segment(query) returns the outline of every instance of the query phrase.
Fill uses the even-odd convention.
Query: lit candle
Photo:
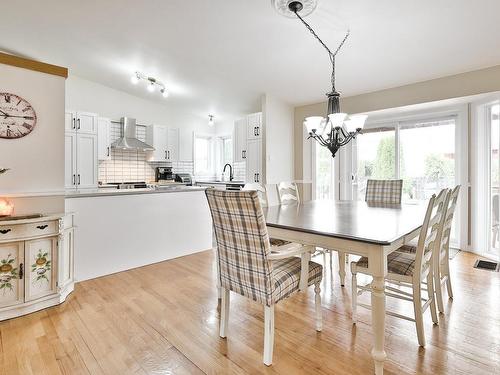
[[[3,216],[11,216],[14,210],[14,205],[10,202],[7,200],[3,198],[0,198],[0,217]]]

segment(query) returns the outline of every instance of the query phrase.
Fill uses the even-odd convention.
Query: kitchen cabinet
[[[261,139],[262,137],[262,113],[260,112],[258,113],[251,114],[247,116],[247,138],[248,140],[257,139]]]
[[[235,121],[233,133],[233,162],[241,162],[246,160],[247,136],[247,120],[244,118],[239,120]]]
[[[111,123],[110,119],[106,118],[99,117],[98,120],[97,138],[98,156],[99,161],[111,160],[111,134],[110,136]]]
[[[262,168],[262,139],[252,139],[247,141],[246,171],[246,183],[255,182],[263,183]]]
[[[0,290],[0,320],[9,319],[62,303],[74,289],[73,270],[73,253],[74,249],[73,240],[73,214],[60,214],[31,219],[13,220],[0,221]]]
[[[68,111],[65,114],[65,185],[66,189],[74,189],[97,188],[98,174],[98,164],[97,131],[98,115],[86,112]]]
[[[155,149],[151,154],[149,161],[156,162],[177,161],[179,156],[179,129],[158,125],[151,125],[146,128],[146,143],[152,145]]]
[[[167,137],[167,160],[170,161],[175,161],[179,160],[179,129],[175,128],[168,128]]]

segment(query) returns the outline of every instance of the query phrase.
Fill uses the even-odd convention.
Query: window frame
[[[213,135],[209,134],[193,132],[193,171],[195,178],[204,177],[212,177],[214,174],[214,147],[213,143],[214,143]],[[196,143],[197,139],[204,139],[208,141],[208,169],[201,172],[204,172],[200,174],[197,169],[197,150]]]

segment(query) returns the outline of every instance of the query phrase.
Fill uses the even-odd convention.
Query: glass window
[[[316,166],[315,175],[315,199],[334,199],[333,167],[333,159],[329,150],[325,147],[318,145],[314,145],[315,151],[315,160]]]
[[[453,188],[455,184],[455,119],[427,122],[400,126],[400,149],[399,153],[400,177],[403,181],[403,201],[416,201],[429,199],[431,195],[437,193],[444,188]]]
[[[368,179],[392,179],[396,178],[396,173],[395,136],[395,132],[394,128],[379,128],[366,130],[356,138],[357,146],[357,196],[358,200],[364,200],[366,192],[366,184]]]
[[[229,138],[223,138],[222,141],[222,162],[224,166],[227,163],[232,163],[233,155],[233,153],[232,138],[228,137]]]
[[[491,135],[490,158],[490,179],[491,211],[490,219],[491,221],[491,252],[496,253],[500,247],[499,229],[500,225],[500,196],[500,164],[499,160],[500,156],[500,122],[499,118],[500,114],[500,103],[489,107],[489,119]]]
[[[196,176],[203,175],[210,175],[211,166],[210,159],[210,138],[206,137],[196,136],[195,139],[195,149],[194,172]]]

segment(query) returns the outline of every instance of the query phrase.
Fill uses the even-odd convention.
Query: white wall
[[[283,181],[292,181],[294,178],[294,107],[276,98],[267,94],[262,97],[263,138],[263,150],[264,148],[263,168],[265,172],[265,180],[267,184],[274,184]]]
[[[0,194],[36,192],[60,191],[64,190],[64,105],[65,79],[62,77],[11,66],[0,64],[0,92],[9,92],[20,96],[30,102],[37,114],[37,124],[31,133],[19,139],[0,139],[0,168],[12,168],[5,174],[0,176]]]
[[[224,121],[216,120],[216,126],[208,127],[208,113],[206,118],[199,115],[198,109],[193,108],[193,111],[180,111],[170,105],[167,98],[164,104],[146,100],[118,90],[72,75],[67,79],[66,88],[66,109],[87,111],[97,113],[101,116],[117,120],[124,116],[136,118],[139,124],[160,124],[179,128],[181,137],[180,160],[185,161],[192,160],[192,147],[193,131],[214,134],[217,126],[232,126],[234,119],[228,119]]]

